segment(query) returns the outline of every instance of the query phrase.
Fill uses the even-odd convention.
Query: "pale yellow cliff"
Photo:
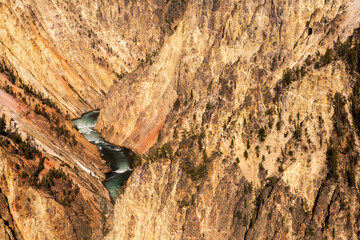
[[[33,111],[37,100],[24,103],[18,95],[17,100],[5,92],[11,71],[0,74],[0,113],[7,113],[7,123],[15,121],[20,132],[31,136],[50,158],[39,176],[44,178],[52,166],[61,167],[81,190],[69,206],[64,206],[63,196],[72,195],[61,191],[62,178],[52,186],[59,194],[36,188],[21,177],[21,169],[36,171],[39,158],[32,162],[12,153],[9,147],[0,148],[0,207],[0,238],[11,239],[297,239],[358,239],[360,230],[359,175],[360,60],[355,39],[360,40],[360,2],[356,0],[306,1],[238,1],[232,0],[170,1],[64,1],[0,0],[0,54],[0,58],[21,79],[55,101],[62,111],[58,116],[79,142],[77,146],[55,134],[49,121]],[[77,117],[82,113],[97,108],[101,109],[96,128],[106,141],[129,148],[139,155],[134,160],[134,170],[114,206],[110,205],[108,194],[101,183],[108,169],[93,146],[74,129],[66,116]],[[350,35],[354,41],[346,41]]]
[[[162,14],[156,15],[154,11],[158,8],[152,1],[139,3],[128,2],[114,3],[109,2],[69,1],[53,1],[11,0],[0,2],[0,42],[0,50],[2,60],[8,61],[16,70],[25,83],[29,83],[48,96],[56,100],[65,112],[77,116],[85,111],[98,108],[110,86],[117,80],[119,75],[134,70],[140,62],[157,50],[161,43],[163,30],[158,22],[164,22]],[[140,29],[144,32],[138,35]]]
[[[309,239],[336,235],[340,239],[357,239],[359,207],[351,190],[342,183],[322,185],[327,174],[326,153],[333,139],[333,97],[336,92],[343,94],[347,99],[351,98],[354,79],[349,75],[343,62],[335,62],[319,69],[314,69],[315,61],[305,66],[305,60],[310,54],[312,62],[318,50],[322,55],[339,38],[344,41],[359,24],[359,3],[355,1],[320,2],[316,1],[248,1],[239,3],[235,1],[216,1],[212,2],[189,2],[183,17],[173,35],[167,39],[153,63],[137,70],[112,87],[101,110],[97,127],[108,141],[131,148],[140,154],[145,154],[142,166],[135,170],[128,182],[125,192],[115,204],[114,225],[106,239],[264,239],[268,237],[276,239]],[[286,68],[300,67],[304,65],[306,74],[278,95],[276,88]],[[153,153],[162,149],[163,144],[170,144],[173,153],[171,157]],[[258,133],[262,127],[267,132],[264,141],[259,140]],[[301,140],[296,140],[294,135],[300,124],[302,133]],[[338,208],[341,201],[347,202],[346,211]],[[345,159],[344,165],[338,168],[346,170]],[[161,127],[160,138],[156,134]],[[347,215],[349,220],[341,222]],[[279,122],[279,131],[275,125]]]

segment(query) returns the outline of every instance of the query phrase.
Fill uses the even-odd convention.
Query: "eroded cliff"
[[[141,61],[149,61],[161,45],[165,36],[171,34],[181,11],[181,6],[176,7],[161,1],[149,1],[145,2],[125,1],[24,1],[11,0],[0,2],[0,16],[2,20],[0,24],[1,58],[13,66],[24,81],[39,90],[44,94],[53,98],[65,112],[67,110],[71,116],[78,116],[85,111],[99,107],[99,106],[110,86],[125,74],[135,69]],[[175,13],[172,9],[178,9]]]
[[[99,107],[111,85],[120,80],[126,73],[134,70],[141,62],[148,63],[161,45],[165,36],[172,34],[184,9],[184,5],[170,2],[154,1],[143,2],[127,1],[12,1],[0,1],[0,90],[1,144],[1,182],[0,189],[2,210],[0,214],[0,238],[35,239],[98,239],[107,232],[105,221],[112,209],[108,193],[101,182],[109,168],[100,158],[97,148],[89,143],[78,133],[69,119]]]
[[[180,21],[174,34],[168,38],[152,63],[140,68],[132,74],[112,87],[100,115],[97,127],[107,139],[112,142],[130,147],[141,153],[147,151],[157,138],[157,133],[173,107],[175,101],[178,97],[181,103],[186,101],[185,97],[190,98],[190,88],[202,110],[208,101],[218,96],[209,96],[205,92],[209,85],[218,81],[221,74],[226,70],[226,66],[239,62],[238,77],[240,87],[234,93],[234,105],[238,105],[242,100],[250,84],[274,85],[284,69],[292,66],[300,60],[304,60],[308,54],[324,48],[337,38],[341,28],[345,31],[341,38],[345,38],[357,24],[356,7],[349,7],[350,3],[334,2],[329,3],[309,2],[301,2],[294,4],[290,2],[277,3],[265,1],[260,3],[256,2],[237,3],[237,2],[210,1],[201,3],[196,2],[189,4],[182,21]],[[255,79],[260,78],[261,83]]]
[[[1,72],[0,113],[6,113],[4,131],[0,131],[2,145],[0,151],[0,237],[11,239],[89,239],[276,239],[358,239],[360,228],[358,160],[359,156],[360,86],[359,30],[360,1],[352,0],[315,1],[224,1],[220,0],[198,1],[45,1],[11,0],[0,4],[0,34]],[[138,155],[133,164],[135,169],[114,206],[113,217],[108,195],[101,183],[106,167],[96,151],[74,128],[69,118],[99,107],[100,114],[96,128],[107,141],[133,149]],[[23,148],[27,144],[33,150],[29,153]]]
[[[105,178],[103,173],[110,170],[99,156],[96,148],[77,132],[70,121],[37,98],[11,83],[7,76],[10,72],[4,71],[0,76],[0,108],[0,148],[0,183],[1,205],[5,207],[0,214],[4,224],[7,228],[5,236],[12,236],[18,239],[86,239],[92,237],[96,239],[103,235],[105,220],[111,210],[112,206],[108,193],[101,182]]]
[[[324,53],[327,48],[333,48],[335,40],[345,41],[359,25],[359,3],[355,1],[280,1],[245,1],[196,1],[188,4],[185,13],[174,34],[166,39],[154,62],[139,69],[112,87],[101,110],[97,128],[112,142],[132,148],[140,154],[145,153],[137,162],[139,166],[130,178],[125,193],[115,202],[114,225],[107,238],[140,239],[266,239],[316,239],[321,238],[358,239],[359,217],[358,190],[355,183],[358,178],[356,121],[353,114],[353,90],[358,74],[350,73],[346,57],[340,57],[337,51]]]

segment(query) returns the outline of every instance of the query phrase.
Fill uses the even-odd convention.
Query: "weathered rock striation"
[[[241,88],[235,92],[233,101],[235,106],[242,102],[245,93],[250,84],[273,85],[285,68],[289,67],[306,58],[308,54],[322,49],[332,43],[337,37],[341,28],[346,32],[340,36],[343,38],[351,33],[358,20],[353,16],[357,10],[351,7],[351,12],[347,12],[350,3],[334,2],[323,4],[318,2],[296,3],[287,2],[277,3],[264,1],[260,3],[256,2],[239,3],[235,2],[212,1],[201,3],[193,3],[189,4],[182,21],[180,21],[174,34],[166,40],[152,64],[140,68],[127,78],[114,85],[108,95],[101,112],[97,127],[109,141],[130,147],[141,153],[146,151],[157,140],[157,134],[178,96],[183,97],[189,97],[191,88],[196,99],[200,98],[203,107],[207,101],[207,95],[204,90],[212,83],[217,82],[225,67],[239,61],[240,69],[237,69]],[[256,83],[254,79],[260,76],[263,82]],[[268,76],[262,76],[266,70]],[[312,34],[308,35],[311,28]]]
[[[5,118],[6,128],[0,130],[0,199],[1,204],[0,221],[5,228],[4,239],[88,239],[92,237],[96,240],[103,235],[105,219],[113,208],[107,191],[101,183],[105,178],[104,173],[109,170],[100,157],[95,146],[91,145],[84,137],[73,128],[72,123],[64,121],[61,117],[57,117],[59,124],[49,120],[35,111],[28,105],[0,89],[0,112]],[[10,81],[4,75],[0,73],[0,85],[2,89],[5,83]],[[68,129],[69,133],[64,135],[57,129]],[[28,102],[35,104],[38,100],[30,97]],[[21,89],[11,87],[17,92],[17,97]],[[51,113],[51,108],[46,108],[46,112]],[[23,139],[21,142],[17,136]],[[35,150],[29,147],[34,146]]]
[[[161,45],[164,37],[172,32],[171,27],[166,24],[165,3],[157,1],[136,2],[131,1],[53,1],[10,0],[0,2],[0,18],[4,20],[0,25],[0,50],[2,59],[10,63],[18,73],[25,83],[29,83],[48,96],[52,97],[63,109],[76,116],[90,109],[98,108],[110,86],[127,72],[134,70],[141,61],[146,61],[154,54]],[[178,10],[174,16],[174,22],[177,18]]]
[[[0,238],[9,239],[307,239],[358,239],[360,230],[359,175],[360,98],[359,0],[306,1],[234,1],[213,0],[197,1],[132,1],[49,1],[11,0],[0,2],[0,26],[0,58],[8,68],[0,72],[0,113],[6,112],[7,132],[12,126],[25,137],[30,135],[47,158],[42,162],[40,157],[29,160],[9,146],[0,147]],[[74,130],[68,118],[99,107],[100,114],[96,128],[108,142],[133,149],[138,155],[134,160],[134,171],[112,209],[108,195],[101,183],[106,167],[99,157],[96,149]],[[27,84],[54,101],[60,112],[51,103],[41,104],[43,96],[29,97],[23,84]],[[52,184],[47,183],[53,166],[67,173]],[[55,133],[64,130],[58,126],[64,126],[79,143]],[[64,192],[62,186],[70,180],[80,188],[78,196],[72,184]],[[4,133],[0,140],[5,143],[13,135]],[[28,176],[21,171],[28,171],[36,175]],[[12,84],[13,72],[17,81]]]
[[[0,239],[98,239],[107,231],[105,221],[112,209],[107,191],[101,183],[108,168],[100,158],[97,149],[83,138],[69,121],[69,117],[78,117],[85,112],[99,107],[111,85],[133,70],[142,62],[149,62],[161,45],[165,36],[172,34],[184,8],[182,4],[153,1],[142,2],[126,1],[11,1],[0,1],[0,100],[0,118],[5,112],[6,130],[1,137],[1,160],[0,179],[1,206],[6,206],[7,210],[0,213]],[[43,155],[25,159],[21,146],[28,137]],[[17,143],[10,139],[20,134],[22,140]]]
[[[346,148],[346,136],[337,134],[338,114],[342,112],[349,123],[340,124],[348,137],[358,141],[351,112],[351,101],[337,110],[338,92],[347,99],[352,99],[355,76],[349,73],[347,64],[339,58],[321,66],[326,48],[332,48],[337,39],[345,41],[359,25],[360,18],[356,15],[360,6],[357,1],[280,1],[202,1],[188,2],[188,6],[174,34],[167,38],[152,64],[139,68],[112,87],[101,110],[97,127],[108,141],[131,148],[143,155],[142,162],[129,179],[125,193],[115,202],[114,225],[106,239],[266,239],[315,239],[322,238],[357,239],[359,227],[359,204],[357,200],[358,190],[349,179],[358,179],[358,166],[353,159],[358,157],[358,147],[353,141],[349,155],[339,153],[337,181],[333,179],[329,149],[334,146],[340,152]]]

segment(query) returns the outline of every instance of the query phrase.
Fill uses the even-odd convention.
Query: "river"
[[[112,171],[105,174],[106,178],[103,182],[104,186],[108,189],[111,198],[114,203],[116,199],[122,190],[121,187],[127,180],[130,176],[132,172],[131,165],[131,158],[133,153],[127,149],[117,146],[105,142],[101,135],[94,130],[99,115],[99,111],[92,111],[94,112],[84,113],[80,119],[73,120],[73,122],[77,127],[79,132],[91,143],[97,146],[101,154],[101,156],[110,166]]]

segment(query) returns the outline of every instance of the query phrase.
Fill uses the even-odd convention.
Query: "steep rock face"
[[[10,212],[6,197],[3,193],[0,193],[0,207],[1,211],[0,216],[1,216],[0,223],[0,235],[1,239],[11,240],[16,238],[17,237],[15,231],[16,231],[12,216]]]
[[[107,140],[147,154],[135,159],[137,167],[128,182],[125,191],[116,202],[111,231],[107,234],[106,239],[317,239],[322,238],[357,239],[360,226],[358,195],[358,138],[355,105],[359,103],[360,93],[352,90],[354,86],[360,87],[357,70],[353,74],[343,59],[321,55],[338,39],[345,40],[359,24],[360,1],[174,1],[48,1],[12,0],[0,3],[0,29],[0,57],[23,82],[39,90],[72,116],[102,106],[97,128]],[[65,116],[45,106],[38,97],[23,95],[25,90],[10,84],[11,71],[7,68],[1,75],[0,112],[6,112],[7,127],[11,126],[24,137],[31,136],[47,158],[24,159],[15,148],[0,146],[0,238],[50,239],[98,239],[107,233],[105,218],[112,209],[108,195],[101,183],[106,168],[92,145],[77,133]],[[78,141],[77,145],[55,133],[56,117],[60,117],[62,123]],[[53,167],[67,173],[52,184]],[[104,96],[114,78],[118,78],[103,102]],[[8,145],[9,135],[0,139]],[[41,104],[46,110],[40,110],[34,104]]]
[[[67,227],[67,225],[74,225],[67,216],[63,208],[59,207],[58,203],[51,199],[41,195],[39,192],[31,188],[27,189],[20,186],[21,179],[19,178],[17,173],[10,170],[9,166],[10,162],[17,162],[8,155],[1,152],[1,170],[2,176],[1,185],[1,189],[7,197],[10,210],[16,226],[19,231],[18,236],[21,239],[44,239],[48,238],[57,239],[76,238],[75,228],[71,227]]]
[[[2,19],[0,26],[0,57],[11,65],[24,82],[31,85],[44,94],[54,99],[64,110],[68,110],[71,115],[79,116],[79,114],[98,107],[112,83],[123,74],[134,70],[141,60],[145,61],[158,49],[167,33],[171,33],[171,26],[165,25],[167,15],[164,2],[154,1],[143,2],[127,1],[44,1],[12,0],[0,2],[0,19]],[[179,16],[172,14],[176,20]]]
[[[49,239],[99,239],[105,230],[105,219],[112,208],[107,191],[101,183],[108,168],[100,158],[98,150],[76,131],[67,118],[77,117],[86,111],[98,108],[110,86],[121,79],[125,73],[133,71],[142,62],[149,62],[163,42],[164,37],[172,34],[184,10],[187,3],[155,1],[43,1],[13,0],[0,2],[0,115],[6,113],[7,130],[20,134],[24,141],[28,136],[43,155],[44,159],[37,157],[30,161],[16,153],[18,146],[10,140],[11,136],[1,136],[1,166],[0,175],[2,179],[0,188],[8,206],[8,211],[0,214],[0,238]],[[54,171],[60,177],[53,179]],[[8,215],[13,216],[11,222]]]
[[[87,239],[92,238],[97,239],[103,235],[105,219],[113,208],[107,191],[101,182],[105,178],[104,172],[109,171],[108,167],[100,157],[96,147],[91,144],[79,133],[73,128],[71,123],[62,119],[48,108],[42,111],[56,115],[58,123],[51,122],[30,107],[31,105],[40,104],[38,99],[26,97],[28,105],[13,96],[19,96],[20,89],[12,85],[12,89],[18,94],[11,95],[0,89],[0,115],[2,124],[4,113],[6,126],[4,131],[1,124],[0,137],[0,198],[2,209],[0,213],[1,226],[4,239]],[[29,145],[35,147],[42,155],[37,157],[34,153],[26,155],[26,150],[31,151]],[[0,73],[0,87],[3,88],[9,81],[6,76]],[[62,129],[67,129],[71,140],[59,132],[60,123]],[[19,141],[15,136],[19,136],[23,141]],[[25,143],[28,145],[22,150]]]
[[[359,203],[355,201],[358,190],[348,186],[346,174],[349,160],[346,156],[338,168],[342,174],[339,181],[325,180],[328,173],[328,150],[334,144],[346,141],[334,131],[334,121],[339,111],[334,103],[337,98],[335,92],[339,92],[347,99],[351,98],[354,79],[341,60],[322,67],[316,66],[318,49],[322,54],[338,37],[343,40],[358,26],[360,20],[356,14],[360,7],[357,1],[306,2],[281,1],[248,1],[241,3],[225,1],[204,1],[188,3],[184,16],[173,35],[164,41],[164,45],[152,64],[143,67],[113,86],[101,111],[97,127],[107,139],[114,143],[132,148],[139,153],[145,153],[139,168],[131,176],[124,194],[120,196],[115,205],[113,228],[107,237],[111,239],[123,238],[128,239],[260,239],[268,237],[278,239],[313,239],[336,236],[342,239],[356,239],[359,226]],[[299,66],[298,81],[287,83],[283,70]],[[348,113],[350,125],[346,125],[346,129],[353,129],[351,117]],[[350,112],[349,102],[342,111]]]
[[[111,142],[129,147],[140,153],[145,152],[157,140],[157,133],[178,96],[183,97],[189,97],[191,88],[196,99],[201,99],[203,105],[207,97],[204,92],[211,82],[218,81],[224,67],[237,61],[241,62],[238,78],[245,84],[236,92],[235,105],[243,101],[242,97],[250,84],[274,84],[274,81],[265,81],[266,78],[277,79],[270,77],[261,77],[265,71],[272,76],[278,76],[285,67],[291,66],[302,58],[306,58],[307,53],[319,49],[319,44],[325,46],[337,38],[337,28],[341,27],[346,31],[357,23],[352,16],[344,16],[356,12],[346,13],[340,2],[331,2],[325,4],[317,2],[297,3],[287,2],[275,3],[267,1],[242,3],[214,1],[200,3],[189,3],[183,19],[179,24],[175,33],[170,37],[166,41],[152,65],[148,65],[112,87],[100,115],[97,127],[102,133],[105,138]],[[262,82],[257,83],[253,80],[260,75]],[[308,35],[311,27],[312,34]]]
[[[0,119],[5,112],[6,132],[0,132],[1,150],[0,185],[1,205],[7,207],[0,214],[0,239],[7,239],[98,239],[106,232],[105,219],[112,210],[108,193],[101,182],[109,169],[100,158],[97,148],[89,143],[78,133],[69,119],[99,107],[107,91],[114,82],[119,81],[126,73],[135,70],[140,62],[149,62],[162,44],[165,37],[172,34],[182,16],[187,2],[167,1],[49,1],[11,0],[0,2]],[[30,143],[41,152],[42,156],[35,156],[20,145]]]
[[[281,118],[275,116],[275,122],[279,121],[282,125],[280,130],[269,129],[264,144],[254,136],[249,136],[245,133],[259,129],[256,124],[248,123],[242,127],[244,118],[237,119],[236,114],[253,113],[252,121],[262,121],[250,105],[243,108],[233,115],[231,122],[214,149],[210,152],[212,144],[204,143],[209,154],[208,160],[204,160],[206,167],[206,175],[199,177],[196,172],[202,164],[203,154],[198,148],[197,139],[201,133],[195,129],[182,139],[170,160],[155,159],[142,165],[130,178],[124,195],[120,196],[115,205],[113,229],[107,237],[111,239],[123,238],[128,239],[145,239],[149,236],[161,239],[259,239],[269,237],[277,239],[315,239],[326,236],[332,237],[333,232],[342,239],[357,239],[359,205],[356,199],[356,190],[347,187],[345,182],[336,187],[331,183],[324,183],[327,171],[325,156],[328,139],[332,137],[332,100],[328,96],[330,89],[337,89],[350,95],[351,89],[346,86],[351,80],[342,65],[335,65],[314,73],[308,73],[307,77],[294,85],[277,106],[283,113]],[[294,125],[287,122],[291,115],[295,119],[300,112],[300,121],[307,133],[300,141],[293,139]],[[221,115],[219,109],[226,111],[230,106],[216,106],[212,114],[212,122]],[[261,102],[254,100],[251,105],[260,106]],[[248,159],[243,156],[244,150],[248,151]],[[246,147],[246,140],[250,140],[250,149]],[[267,115],[262,119],[270,121],[271,116]],[[234,147],[231,147],[231,138],[235,139]],[[193,163],[193,172],[187,167]],[[211,135],[205,130],[206,136]],[[319,124],[319,115],[322,120]]]

